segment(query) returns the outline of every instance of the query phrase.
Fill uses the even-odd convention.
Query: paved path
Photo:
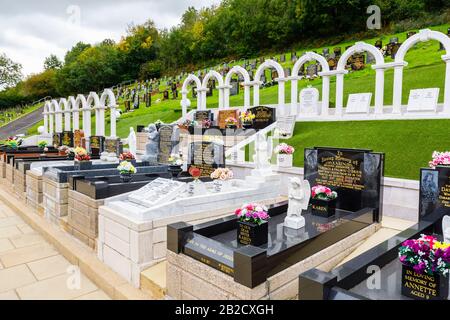
[[[34,125],[37,122],[43,119],[42,111],[43,113],[43,107],[42,107],[14,121],[9,123],[4,126],[0,127],[0,140],[6,139],[7,137],[12,136],[19,134],[26,134],[27,129]]]
[[[70,300],[75,299],[80,300],[104,300],[110,298],[84,275],[79,275],[77,267],[73,266],[49,243],[29,226],[10,208],[4,203],[0,201],[0,300],[16,300],[20,299],[27,300]]]

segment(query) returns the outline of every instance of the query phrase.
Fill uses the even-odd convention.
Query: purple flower
[[[413,266],[414,271],[419,274],[423,274],[425,270],[426,267],[424,262],[421,262],[417,265]]]

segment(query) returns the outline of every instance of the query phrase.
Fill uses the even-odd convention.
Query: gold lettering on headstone
[[[445,207],[449,208],[450,206],[450,181],[448,181],[447,182],[445,185],[441,187],[439,195],[439,199],[442,205]],[[450,180],[450,176],[449,179]]]

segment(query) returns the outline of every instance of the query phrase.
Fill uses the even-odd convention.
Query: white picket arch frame
[[[104,113],[106,108],[110,108],[110,137],[112,138],[116,138],[116,120],[117,122],[116,115],[116,110],[118,107],[114,93],[111,89],[105,89],[100,98],[100,104],[101,108],[100,111],[102,114],[101,116],[103,120],[103,128],[102,130],[104,135],[105,128],[104,127],[105,121],[105,117]],[[108,104],[106,104],[107,99],[108,100]]]
[[[64,115],[64,131],[71,131],[71,107],[67,100],[68,99],[62,98],[59,101],[59,107],[62,112]]]
[[[70,105],[70,108],[72,116],[72,131],[79,130],[79,109],[75,99],[73,96],[69,96],[67,100],[68,100],[68,104]]]
[[[271,59],[267,59],[259,66],[255,73],[253,84],[253,105],[257,107],[260,103],[259,91],[261,83],[261,77],[265,69],[274,69],[277,71],[278,77],[274,80],[278,82],[278,102],[279,110],[284,110],[285,100],[285,80],[286,82],[285,73],[283,67],[277,62]]]
[[[202,82],[202,103],[201,110],[206,110],[207,106],[206,105],[206,95],[208,88],[208,83],[211,78],[215,78],[217,80],[218,84],[217,89],[218,87],[219,92],[218,103],[218,107],[219,109],[223,109],[224,100],[224,82],[223,78],[220,73],[214,70],[210,70],[205,76]],[[201,109],[198,106],[197,109]]]
[[[228,109],[230,106],[230,99],[231,79],[234,74],[241,74],[244,79],[243,86],[244,84],[244,111],[250,107],[250,87],[252,84],[249,74],[246,69],[240,66],[233,66],[225,76],[224,87],[224,109]]]
[[[86,138],[91,136],[91,108],[88,106],[87,101],[85,96],[81,94],[78,94],[76,100],[75,99],[76,108],[81,111],[82,111],[82,116],[83,120],[82,125],[83,123],[82,129]],[[81,108],[78,107],[81,106]]]
[[[188,98],[187,96],[189,91],[187,90],[188,86],[189,85],[193,82],[195,83],[197,87],[196,92],[197,90],[197,109],[201,108],[202,106],[202,95],[201,93],[203,89],[202,86],[201,82],[199,78],[193,74],[189,74],[188,76],[183,83],[182,90],[181,89],[182,99],[181,103],[182,107],[182,115],[184,119],[185,115],[186,117],[188,104],[187,102]]]
[[[375,113],[382,113],[384,97],[384,72],[387,67],[383,55],[379,49],[372,45],[364,42],[357,42],[343,53],[338,62],[335,73],[336,75],[336,114],[341,115],[343,111],[343,107],[344,103],[343,99],[344,93],[344,77],[348,72],[345,68],[348,60],[353,54],[358,53],[367,52],[373,55],[376,63],[371,67],[376,70],[375,93]]]
[[[328,115],[329,103],[330,81],[329,66],[327,60],[322,56],[314,52],[306,52],[297,60],[293,67],[292,74],[289,78],[291,81],[291,113],[295,114],[295,115],[300,113],[299,109],[300,105],[298,99],[298,81],[302,78],[298,74],[301,68],[305,63],[313,61],[317,61],[321,66],[322,70],[319,74],[322,78],[322,95],[321,115]]]
[[[44,119],[44,133],[47,134],[53,134],[53,120],[54,112],[51,111],[51,105],[50,101],[46,101],[44,104],[44,109],[43,113]]]
[[[104,129],[104,125],[102,126],[101,123],[101,111],[100,99],[97,93],[93,91],[89,93],[87,100],[87,106],[90,108],[95,110],[95,135],[98,136],[103,136],[102,132],[102,128],[103,126]]]
[[[52,99],[54,100],[51,100],[51,105],[55,115],[55,130],[54,132],[58,133],[62,133],[63,131],[63,111],[60,107],[60,105],[56,99]]]
[[[432,40],[439,41],[444,47],[446,54],[441,57],[446,65],[445,78],[444,93],[443,112],[446,114],[450,114],[450,38],[443,33],[437,31],[433,31],[429,29],[423,29],[409,38],[401,45],[396,54],[395,61],[392,65],[394,69],[393,105],[393,113],[401,113],[403,82],[403,70],[407,63],[404,59],[407,51],[417,43]]]

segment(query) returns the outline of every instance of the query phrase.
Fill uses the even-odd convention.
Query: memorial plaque
[[[446,215],[450,215],[450,167],[442,166],[438,166],[434,169],[430,168],[423,168],[420,172],[420,185],[419,208],[419,219],[421,220],[432,214]]]
[[[162,125],[159,129],[159,149],[160,151],[158,157],[158,162],[160,163],[167,164],[169,163],[169,159],[172,153],[172,146],[173,148],[172,141],[173,127],[170,125]]]
[[[105,141],[105,151],[109,153],[113,153],[117,155],[115,156],[120,156],[121,153],[123,153],[123,145],[119,137],[118,139],[107,138]]]
[[[306,88],[301,90],[299,95],[300,107],[300,114],[304,114],[317,115],[318,113],[319,93],[318,89],[314,88],[310,87],[312,88]]]
[[[226,127],[225,121],[228,117],[232,117],[238,120],[238,110],[219,110],[218,115],[218,125],[220,129],[225,129]]]
[[[269,107],[265,106],[258,106],[251,108],[247,111],[249,111],[255,115],[255,119],[253,121],[253,129],[260,130],[258,129],[263,129],[276,121],[276,109],[274,108]]]
[[[65,146],[72,147],[73,147],[74,143],[74,136],[73,132],[69,131],[64,131],[62,135],[62,139],[61,144]]]
[[[347,103],[346,110],[345,112],[349,114],[354,113],[364,113],[369,114],[372,95],[372,93],[360,93],[358,94],[349,94]]]
[[[407,112],[416,111],[430,111],[437,112],[437,106],[439,94],[439,88],[428,88],[426,89],[415,89],[410,91],[407,108]]]
[[[364,208],[374,208],[374,221],[381,221],[382,213],[382,206],[381,202],[382,196],[381,183],[384,170],[384,154],[380,153],[374,153],[369,150],[343,149],[335,148],[317,148],[311,149],[305,149],[305,178],[309,181],[311,186],[322,185],[327,186],[338,193],[337,204],[337,208],[354,212],[358,211]]]
[[[213,142],[207,142],[203,141],[201,142],[194,142],[190,144],[188,155],[188,166],[194,166],[200,169],[202,176],[209,176],[216,168],[221,167],[225,167],[225,158],[224,145]]]
[[[186,190],[187,183],[163,178],[157,178],[142,188],[132,193],[128,197],[129,201],[148,207],[163,203],[172,200],[181,194]]]
[[[211,110],[203,110],[201,111],[196,111],[194,116],[194,120],[201,124],[202,121],[207,120],[211,120],[212,122],[212,114]]]
[[[90,141],[89,145],[90,147],[90,151],[91,155],[95,156],[99,156],[104,150],[104,145],[105,137],[101,136],[91,136],[89,141]]]
[[[81,130],[75,130],[74,133],[74,147],[81,147],[82,145],[82,140],[84,137],[84,132]]]
[[[62,133],[55,133],[57,132],[53,133],[52,141],[52,145],[58,147],[62,145],[61,142],[62,144]]]

